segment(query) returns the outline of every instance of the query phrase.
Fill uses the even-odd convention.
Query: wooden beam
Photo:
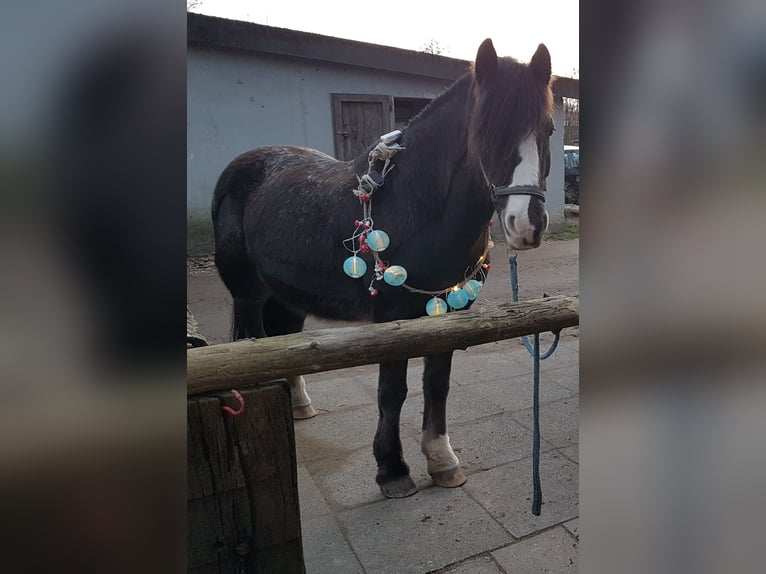
[[[568,98],[579,99],[579,79],[556,76],[553,76],[553,84],[552,88],[555,97],[564,97]]]
[[[187,350],[187,394],[191,395],[228,389],[281,378],[439,353],[540,332],[553,331],[579,324],[579,297],[557,297],[504,304],[485,309],[455,312],[439,317],[430,317],[354,327],[318,330],[257,340],[247,340]]]

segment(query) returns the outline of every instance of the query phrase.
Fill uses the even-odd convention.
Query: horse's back
[[[215,259],[220,275],[233,295],[252,293],[256,285],[267,285],[295,307],[322,316],[355,319],[369,315],[369,294],[364,286],[356,284],[351,300],[336,301],[346,289],[347,277],[337,271],[346,253],[342,240],[349,232],[349,226],[359,215],[359,205],[351,191],[357,184],[354,163],[339,161],[317,150],[288,146],[270,146],[253,149],[238,156],[223,170],[215,189],[212,210],[215,233]],[[364,302],[361,310],[357,298]]]
[[[219,212],[225,200],[243,208],[250,194],[258,189],[274,169],[286,164],[304,163],[309,165],[320,163],[340,163],[332,157],[317,150],[294,146],[263,146],[243,153],[235,158],[228,164],[219,177],[213,194],[212,211],[212,216],[214,223],[219,217]]]
[[[246,205],[253,197],[261,192],[265,184],[272,183],[286,172],[292,180],[299,180],[303,177],[310,177],[311,173],[328,169],[328,166],[345,171],[343,167],[347,165],[318,150],[294,146],[263,146],[243,153],[232,160],[221,173],[214,190],[211,213],[213,222],[216,246],[229,234],[242,228]]]

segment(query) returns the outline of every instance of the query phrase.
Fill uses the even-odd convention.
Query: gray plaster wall
[[[565,202],[564,185],[564,127],[565,117],[562,98],[557,96],[554,100],[554,124],[555,130],[550,140],[550,171],[546,183],[547,190],[546,199],[546,208],[549,214],[549,233],[559,233],[564,230],[565,224],[564,206]]]
[[[262,145],[295,145],[311,147],[334,156],[331,93],[380,94],[398,97],[434,98],[448,87],[448,81],[423,77],[243,51],[211,49],[189,46],[187,61],[187,250],[192,255],[212,252],[212,225],[210,221],[210,204],[215,183],[222,170],[238,154]]]
[[[187,54],[187,252],[191,255],[210,254],[213,249],[210,203],[217,178],[228,163],[239,154],[262,145],[295,145],[311,147],[334,156],[331,93],[378,94],[400,97],[434,98],[445,90],[451,82],[438,79],[241,50],[213,48],[190,45]],[[551,173],[549,178],[547,207],[550,215],[550,231],[560,231],[564,226],[563,123],[564,118],[561,99],[557,97],[556,122],[557,129],[551,143]]]

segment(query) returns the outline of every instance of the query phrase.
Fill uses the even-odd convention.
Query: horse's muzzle
[[[539,247],[543,236],[548,226],[549,217],[547,212],[544,208],[542,202],[534,198],[528,196],[515,198],[508,202],[503,210],[498,212],[505,238],[509,247],[516,250],[527,250]]]

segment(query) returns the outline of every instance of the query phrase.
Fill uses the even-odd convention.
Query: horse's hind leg
[[[285,335],[302,331],[306,316],[284,305],[272,297],[267,300],[263,308],[263,317],[264,325],[267,336]],[[287,377],[291,390],[293,418],[300,420],[314,417],[317,413],[307,392],[304,376],[297,376]]]
[[[261,300],[256,297],[234,296],[233,301],[234,315],[232,329],[232,340],[236,340],[253,337],[258,338],[262,338],[266,337],[263,322],[263,304]]]
[[[432,478],[437,485],[445,487],[456,487],[462,485],[466,479],[460,468],[459,461],[451,447],[446,425],[446,406],[449,389],[449,381],[451,366],[452,352],[442,354],[424,357],[424,373],[423,377],[424,399],[424,413],[422,430],[421,445],[422,452],[426,456],[428,464],[427,469]]]
[[[409,467],[404,461],[399,429],[401,409],[407,394],[406,376],[407,372],[407,359],[380,364],[378,389],[379,420],[373,448],[378,467],[376,481],[385,497],[392,498],[402,498],[413,494],[418,490],[409,475]]]

